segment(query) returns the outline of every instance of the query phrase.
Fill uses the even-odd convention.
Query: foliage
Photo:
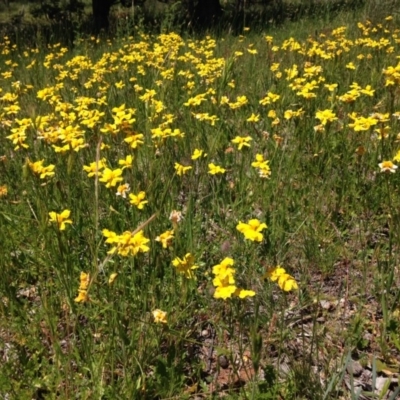
[[[154,35],[140,32],[112,40],[100,37],[78,38],[70,48],[59,43],[43,46],[17,46],[6,36],[0,46],[3,69],[0,74],[0,242],[2,246],[0,289],[0,347],[1,355],[0,392],[14,398],[189,398],[199,394],[210,397],[224,392],[234,398],[338,398],[345,395],[343,384],[349,355],[371,358],[374,388],[378,375],[399,367],[399,308],[400,180],[397,166],[400,159],[399,42],[396,16],[386,15],[379,23],[364,19],[338,20],[328,29],[324,21],[287,25],[285,29],[256,34],[246,25],[239,36],[189,38],[171,32]],[[371,391],[364,388],[356,389],[351,379],[352,397]],[[394,398],[396,391],[389,384],[384,389]]]

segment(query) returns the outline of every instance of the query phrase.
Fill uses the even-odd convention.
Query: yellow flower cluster
[[[114,232],[107,229],[102,230],[103,235],[107,238],[105,242],[113,246],[108,252],[108,254],[112,254],[116,253],[124,257],[134,256],[140,252],[147,252],[151,249],[146,245],[150,240],[144,236],[144,234],[142,230],[136,233],[130,231],[126,231],[119,235]]]
[[[51,177],[55,174],[54,172],[55,166],[50,164],[51,165],[45,166],[43,165],[44,161],[45,160],[35,161],[37,162],[32,162],[28,159],[28,164],[32,172],[36,175],[40,177],[40,179],[43,179],[47,177]]]
[[[272,282],[277,282],[279,287],[283,290],[285,291],[289,291],[298,289],[298,285],[295,279],[291,275],[287,274],[285,269],[278,265],[277,267],[272,268],[268,269],[264,276],[265,279],[269,278]]]
[[[217,57],[217,42],[210,37],[199,40],[186,40],[174,33],[162,34],[152,38],[143,34],[127,38],[118,50],[90,56],[88,52],[72,53],[60,46],[53,46],[41,62],[34,49],[22,57],[31,76],[39,76],[40,68],[47,73],[46,85],[35,88],[16,79],[17,66],[9,59],[10,70],[0,73],[5,83],[0,89],[2,106],[2,125],[11,153],[18,153],[23,159],[28,152],[34,161],[27,160],[25,169],[41,179],[56,178],[42,185],[64,184],[62,163],[75,164],[101,187],[100,194],[108,189],[117,194],[119,203],[126,202],[144,213],[153,207],[152,200],[159,194],[151,192],[178,180],[181,186],[195,177],[204,191],[210,178],[214,187],[228,183],[233,186],[247,174],[238,175],[238,161],[254,168],[248,177],[271,178],[271,166],[284,158],[283,149],[289,149],[294,137],[311,128],[310,141],[304,146],[311,155],[328,155],[321,138],[329,134],[356,137],[354,148],[359,156],[371,150],[370,143],[390,137],[390,143],[396,143],[398,120],[390,127],[390,119],[400,117],[396,95],[400,81],[399,44],[398,29],[392,31],[368,22],[358,25],[359,35],[351,39],[344,26],[302,42],[292,37],[278,44],[271,35],[266,37],[259,49],[248,43],[229,50],[229,57]],[[117,233],[104,229],[103,234],[111,248],[108,253],[130,256],[149,251],[148,240],[142,231]],[[245,297],[255,293],[236,288],[234,260],[227,258],[213,268],[216,298]],[[255,58],[266,49],[275,61],[265,70],[260,91],[255,94],[256,82],[248,87],[237,78],[236,66],[248,57]],[[255,219],[245,222],[239,221],[236,228],[247,240],[260,243],[267,225]],[[297,283],[282,267],[268,271],[268,277],[286,291],[297,288]],[[188,278],[194,278],[194,270],[198,268],[190,252],[183,257],[175,257],[172,262],[177,271]],[[177,224],[182,216],[176,213],[171,217],[172,227],[155,238],[164,248],[170,247],[178,234]],[[386,144],[382,142],[379,167],[382,172],[396,172],[399,154],[390,162]],[[358,83],[359,73],[375,59],[382,60],[384,54],[390,56],[370,77],[375,81]],[[69,209],[59,212],[49,212],[50,221],[62,232],[71,221]],[[316,132],[331,131],[324,135],[316,135],[321,142],[314,147],[312,125]],[[37,103],[31,111],[25,104],[29,92]],[[155,321],[165,322],[165,317],[159,309]],[[7,186],[0,186],[0,196],[7,193]],[[85,290],[85,277],[81,275],[81,291]],[[381,111],[389,104],[390,112]],[[271,182],[266,180],[261,184],[268,186]]]
[[[213,284],[216,288],[214,293],[214,297],[218,299],[220,298],[224,300],[233,296],[238,297],[242,299],[249,297],[255,296],[255,292],[251,290],[247,290],[239,288],[235,285],[235,280],[234,276],[236,272],[234,268],[233,269],[234,261],[232,258],[226,257],[221,263],[214,266],[212,271],[215,276],[213,280]]]
[[[258,219],[252,219],[247,222],[249,223],[244,223],[240,221],[239,222],[236,228],[240,232],[244,235],[245,239],[251,240],[252,241],[261,242],[263,239],[262,229],[263,230],[267,228],[267,226],[265,223],[261,223]]]
[[[84,272],[81,272],[80,277],[80,283],[78,291],[78,295],[75,299],[75,302],[81,303],[82,302],[86,302],[90,299],[89,298],[87,291],[89,286],[90,280],[90,275]]]
[[[271,174],[270,166],[269,165],[269,161],[264,159],[264,156],[261,154],[256,154],[256,159],[251,165],[258,170],[259,176],[263,178],[269,178]]]

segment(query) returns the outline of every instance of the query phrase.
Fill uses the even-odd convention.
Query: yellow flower
[[[277,267],[268,269],[264,276],[265,279],[268,278],[272,281],[277,281],[280,275],[286,273],[285,269],[278,265]]]
[[[152,313],[154,318],[154,322],[157,323],[161,323],[166,324],[167,322],[167,312],[165,312],[159,309],[155,309]]]
[[[364,88],[366,89],[362,89],[359,91],[363,94],[367,95],[371,97],[374,95],[375,91],[376,90],[372,89],[370,85],[368,85]]]
[[[174,230],[168,230],[161,234],[162,235],[157,236],[155,240],[160,242],[162,244],[163,248],[166,248],[170,246],[172,241],[174,237]]]
[[[337,88],[338,84],[336,83],[332,84],[324,84],[324,87],[328,89],[328,91],[332,92]]]
[[[114,245],[108,252],[108,254],[113,254],[116,252],[120,255],[126,257],[131,255],[134,256],[139,252],[147,252],[151,249],[146,245],[150,240],[144,236],[142,230],[134,234],[133,232],[127,231],[120,235],[118,235],[114,232],[110,231],[107,228],[102,230],[103,235],[107,238],[106,243]]]
[[[245,95],[243,96],[237,96],[237,101],[233,103],[229,103],[229,107],[232,109],[236,109],[241,107],[248,103],[248,100],[246,96]]]
[[[55,175],[54,171],[55,167],[54,165],[43,166],[44,159],[36,162],[30,162],[28,159],[28,164],[31,170],[37,175],[39,175],[40,179],[43,179],[48,176],[50,177]]]
[[[400,149],[396,154],[393,159],[393,161],[395,161],[399,162],[400,160]]]
[[[222,96],[220,101],[220,105],[229,104],[229,98],[226,96]]]
[[[8,189],[6,185],[1,185],[0,188],[0,198],[3,197],[5,197],[7,194],[8,193]]]
[[[233,295],[242,299],[250,296],[254,296],[255,292],[251,290],[246,290],[236,287],[235,282],[234,276],[236,271],[233,267],[234,261],[231,257],[226,257],[221,263],[214,266],[212,271],[215,276],[213,280],[213,284],[216,288],[214,294],[214,298],[220,298],[225,300]]]
[[[289,291],[298,289],[298,285],[295,279],[290,275],[286,273],[285,269],[278,265],[277,267],[268,269],[264,276],[265,280],[267,278],[274,282],[276,281],[281,289],[285,291]]]
[[[118,275],[117,273],[112,273],[109,278],[108,282],[110,285],[113,284]]]
[[[105,167],[105,159],[103,159],[98,161],[98,164],[96,161],[89,164],[91,165],[87,166],[83,166],[84,171],[88,173],[88,177],[92,177],[96,175],[96,173]]]
[[[84,272],[81,272],[80,277],[80,284],[79,289],[82,290],[87,290],[90,282],[90,275]]]
[[[140,210],[141,210],[145,207],[143,206],[149,202],[143,199],[147,196],[146,195],[144,191],[140,191],[137,195],[131,194],[129,196],[130,200],[130,204],[134,205]]]
[[[236,228],[240,232],[244,234],[246,240],[247,239],[253,241],[261,242],[263,239],[263,234],[260,232],[268,227],[265,223],[260,223],[260,221],[256,219],[251,219],[247,224],[240,221],[239,222]]]
[[[252,139],[250,136],[243,137],[239,136],[236,136],[232,141],[232,143],[237,144],[238,148],[238,150],[242,150],[242,149],[244,146],[249,147],[251,147],[250,146],[249,142],[253,140]]]
[[[59,146],[53,145],[52,146],[56,153],[63,153],[69,151],[70,147],[70,146],[71,145],[67,144],[63,146]]]
[[[366,131],[370,129],[370,127],[375,125],[378,123],[378,119],[370,116],[368,117],[361,117],[363,116],[358,117],[356,113],[352,113],[348,115],[353,121],[354,122],[347,125],[352,128],[357,132],[360,131]]]
[[[78,297],[74,300],[77,302],[83,302],[88,300],[89,299],[87,293],[90,281],[90,277],[89,273],[81,272],[80,277],[80,285],[78,291]]]
[[[112,244],[114,243],[118,243],[119,239],[119,236],[114,232],[107,229],[103,229],[102,231],[103,235],[107,238],[106,241],[106,243]]]
[[[121,177],[122,173],[122,169],[118,169],[112,170],[109,168],[105,168],[103,172],[101,174],[101,178],[98,180],[105,183],[107,188],[116,186],[117,183],[122,181],[124,179]]]
[[[50,222],[57,223],[58,227],[60,231],[65,230],[66,226],[66,224],[72,224],[72,220],[70,219],[69,218],[70,214],[70,210],[67,209],[58,214],[55,212],[49,212],[50,220]]]
[[[120,159],[118,162],[119,165],[122,166],[122,170],[124,170],[126,168],[132,168],[132,165],[133,159],[132,155],[128,155],[125,159]]]
[[[325,126],[328,122],[331,122],[338,119],[334,113],[329,109],[326,109],[322,111],[318,110],[316,113],[316,119],[318,119],[321,123],[321,124]]]
[[[132,232],[127,231],[120,235],[118,254],[123,256],[127,256],[130,254],[135,255],[140,252],[148,252],[150,248],[146,245],[150,240],[143,235],[143,231],[142,230],[133,235]]]
[[[278,284],[281,289],[285,291],[289,291],[298,289],[298,285],[295,279],[290,275],[286,273],[279,276],[278,280]]]
[[[82,290],[78,289],[78,295],[74,300],[74,301],[79,303],[80,302],[87,302],[89,299],[88,295],[86,290]]]
[[[120,197],[126,198],[126,194],[130,191],[130,187],[129,184],[126,183],[119,186],[118,186],[116,194],[118,196],[122,196]]]
[[[217,298],[221,298],[225,300],[228,298],[229,298],[236,292],[237,288],[235,285],[220,285],[222,286],[217,286],[214,293],[214,298],[219,299]]]
[[[176,162],[174,166],[175,169],[178,176],[182,176],[183,175],[193,167],[191,166],[185,166]]]
[[[191,157],[192,160],[195,160],[203,156],[204,157],[208,156],[206,155],[208,154],[204,154],[204,151],[199,149],[195,149]]]
[[[142,134],[130,134],[123,140],[127,143],[128,143],[131,148],[135,149],[137,148],[145,142],[143,141],[144,135]]]
[[[273,92],[268,92],[266,96],[258,102],[262,105],[267,105],[275,102],[279,100],[280,99],[280,95],[272,93]],[[272,71],[272,66],[271,69]]]
[[[391,161],[383,161],[383,162],[378,164],[381,170],[381,172],[388,172],[395,173],[398,166],[392,163],[394,162]]]
[[[264,178],[268,178],[271,174],[271,172],[268,160],[264,160],[264,158],[262,154],[257,154],[256,157],[256,161],[252,162],[252,167],[257,168],[259,173],[260,177]],[[274,138],[276,140],[275,135]]]
[[[214,164],[215,163],[211,163],[207,165],[209,169],[208,173],[214,175],[220,173],[222,174],[226,172],[226,169],[223,168]]]
[[[205,99],[206,93],[201,93],[203,94],[198,94],[198,95],[192,98],[189,98],[187,102],[183,104],[186,106],[197,106],[201,104],[202,102],[207,101],[206,97]]]
[[[255,296],[256,293],[252,290],[247,290],[239,288],[237,288],[235,293],[235,297],[236,296],[242,299],[243,299],[247,297],[251,297]]]
[[[194,256],[190,254],[192,253],[187,253],[184,257],[183,259],[177,257],[172,261],[173,265],[177,268],[178,272],[185,275],[188,279],[194,278],[193,270],[198,268],[198,266],[194,264]]]
[[[214,279],[213,283],[215,286],[219,286],[222,285],[221,280],[228,278],[228,283],[230,284],[234,284],[235,282],[233,277],[235,273],[234,267],[233,269],[234,261],[231,257],[226,257],[221,263],[214,266],[212,271],[214,275],[217,275],[217,278]]]
[[[267,166],[263,168],[259,168],[258,173],[261,178],[269,178],[271,174],[271,172],[269,167],[267,164]]]

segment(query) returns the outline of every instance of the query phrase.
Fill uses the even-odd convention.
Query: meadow
[[[313,22],[313,30],[300,24],[261,35],[246,27],[240,36],[182,37],[175,33],[152,35],[141,33],[112,40],[94,38],[79,39],[71,49],[58,44],[30,47],[18,46],[5,36],[0,45],[0,244],[0,397],[6,399],[200,399],[204,398],[279,399],[395,399],[399,397],[398,378],[400,363],[399,253],[400,235],[400,28],[395,16],[387,15],[377,20],[335,20],[329,26]]]

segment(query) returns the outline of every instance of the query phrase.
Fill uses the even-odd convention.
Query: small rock
[[[209,337],[210,333],[209,330],[205,329],[203,331],[202,329],[201,335],[204,339],[205,338]]]
[[[389,379],[390,378],[382,377],[377,377],[375,383],[375,393],[379,395],[381,395],[383,389],[387,383],[386,383]]]
[[[329,311],[329,310],[333,308],[332,304],[330,304],[332,303],[326,300],[321,300],[320,303],[321,308]]]
[[[372,371],[368,369],[364,369],[363,374],[362,372],[361,379],[365,382],[367,382],[372,381],[372,377],[373,375]]]
[[[224,355],[220,355],[218,358],[218,362],[220,367],[224,369],[228,368],[229,364],[229,362],[228,358]]]
[[[357,361],[351,360],[347,366],[346,368],[347,372],[355,377],[359,377],[362,373],[364,369],[361,364]]]

